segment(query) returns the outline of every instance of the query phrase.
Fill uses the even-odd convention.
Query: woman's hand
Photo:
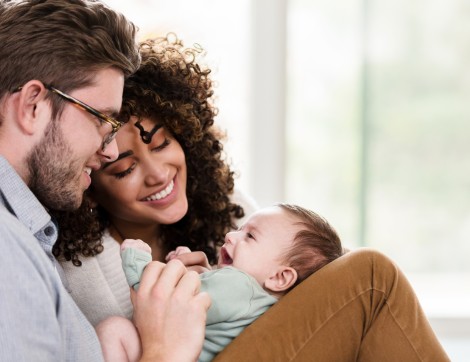
[[[167,262],[174,259],[178,259],[185,265],[187,269],[201,273],[212,270],[212,268],[205,253],[200,251],[192,252],[188,247],[180,246],[173,251],[169,252],[165,259]]]
[[[180,260],[172,260],[165,264],[158,262],[152,262],[145,268],[138,292],[131,290],[131,299],[134,306],[134,322],[140,334],[143,352],[141,361],[191,361],[196,360],[200,353],[204,339],[206,314],[211,302],[208,294],[200,291],[200,280],[198,274],[192,271],[188,271]]]

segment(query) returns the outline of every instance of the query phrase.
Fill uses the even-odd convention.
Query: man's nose
[[[104,149],[100,148],[97,152],[101,155],[102,162],[110,162],[115,161],[118,157],[119,153],[117,144],[116,139],[113,139],[110,143],[106,145]]]

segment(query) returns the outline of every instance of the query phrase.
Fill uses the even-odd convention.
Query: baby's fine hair
[[[334,229],[324,218],[312,211],[297,205],[282,203],[276,205],[297,220],[294,224],[302,228],[296,234],[294,238],[293,245],[282,257],[284,262],[297,271],[298,277],[297,281],[290,289],[290,290],[311,275],[332,261],[343,255],[343,250],[340,238]]]

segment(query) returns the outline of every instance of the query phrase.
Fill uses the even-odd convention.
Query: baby
[[[239,230],[230,232],[226,235],[224,244],[220,249],[217,268],[200,274],[202,291],[206,291],[211,297],[212,303],[207,315],[205,340],[199,361],[210,361],[244,329],[261,315],[281,297],[313,273],[343,254],[343,250],[339,237],[327,221],[315,213],[299,206],[286,204],[278,204],[272,207],[262,209],[252,214]],[[110,322],[97,328],[105,359],[109,361],[137,361],[140,356],[140,343],[133,324],[125,318],[116,317]],[[121,246],[123,266],[128,282],[134,289],[138,288],[141,274],[146,265],[152,260],[150,247],[142,241],[128,239]],[[187,248],[180,247],[175,251],[170,253],[167,260],[191,251]]]

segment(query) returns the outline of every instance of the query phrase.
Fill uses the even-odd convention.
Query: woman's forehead
[[[132,117],[118,132],[117,137],[118,143],[129,140],[129,138],[137,139],[138,138],[145,143],[149,143],[155,134],[160,132],[164,129],[161,123],[151,118],[142,118]],[[144,139],[148,141],[146,142],[144,140]]]

